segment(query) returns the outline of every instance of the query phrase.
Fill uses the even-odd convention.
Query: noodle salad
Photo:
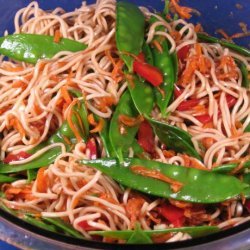
[[[157,243],[179,241],[210,234],[250,220],[250,157],[250,85],[249,74],[250,51],[233,43],[206,35],[199,26],[185,21],[191,17],[192,9],[180,6],[177,0],[167,1],[163,12],[157,13],[130,3],[111,0],[97,0],[96,4],[88,5],[83,1],[81,8],[66,13],[61,7],[50,11],[41,10],[37,2],[33,2],[17,12],[14,20],[15,32],[0,38],[0,160],[1,208],[32,224],[47,230],[74,237],[113,243]]]

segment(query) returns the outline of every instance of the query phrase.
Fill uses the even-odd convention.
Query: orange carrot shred
[[[174,192],[178,192],[182,187],[184,185],[180,182],[170,178],[161,173],[160,171],[148,169],[142,166],[137,166],[135,165],[130,167],[131,171],[137,174],[161,180],[162,181],[169,183],[171,187]]]
[[[41,193],[45,193],[47,190],[48,183],[47,182],[47,178],[45,174],[46,169],[47,168],[43,167],[38,170],[36,181],[37,183],[37,191]]]
[[[97,124],[97,122],[95,121],[93,113],[92,113],[87,116],[87,117],[89,124],[93,125],[91,126],[96,126]]]
[[[179,0],[171,0],[171,6],[173,6],[173,7],[179,16],[184,19],[189,19],[191,18],[191,14],[190,14],[192,11],[192,9],[187,7],[181,6],[177,3],[179,3]]]
[[[54,36],[54,40],[52,40],[56,43],[59,43],[61,39],[61,35],[60,30],[56,30]]]
[[[78,142],[81,142],[82,140],[81,136],[77,128],[73,122],[72,120],[73,112],[73,107],[76,103],[77,105],[78,99],[74,99],[71,103],[67,113],[67,115],[66,119],[69,125],[69,126],[73,132]]]
[[[61,94],[66,103],[69,104],[73,101],[72,100],[67,89],[67,86],[63,86],[62,88],[61,86]]]
[[[161,45],[157,40],[153,40],[152,44],[153,44],[156,49],[161,53],[163,52],[163,49]]]
[[[94,129],[90,130],[90,133],[96,133],[102,131],[102,130],[104,126],[104,119],[103,118],[99,118],[99,120],[97,124]]]

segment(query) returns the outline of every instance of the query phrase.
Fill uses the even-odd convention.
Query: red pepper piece
[[[180,227],[183,226],[184,220],[185,220],[184,211],[183,209],[176,207],[170,204],[164,204],[159,207],[158,208],[158,212],[166,219],[176,227]]]
[[[175,98],[177,98],[183,93],[184,89],[179,87],[179,86],[175,84],[174,87],[174,94]]]
[[[234,96],[227,94],[226,97],[227,104],[229,109],[231,108],[236,104],[237,100]]]
[[[138,142],[141,147],[147,152],[149,153],[153,153],[154,151],[154,135],[153,130],[150,124],[145,119],[140,125],[138,133]]]
[[[87,141],[86,146],[86,150],[88,149],[90,152],[90,159],[97,159],[97,148],[96,143],[94,138],[91,138]]]
[[[212,117],[207,114],[203,115],[201,115],[195,116],[196,119],[200,121],[200,122],[204,124],[212,121]]]
[[[180,59],[182,61],[183,61],[187,58],[190,48],[191,48],[190,45],[187,45],[183,47],[177,52],[177,56],[179,60]]]
[[[139,54],[138,59],[134,61],[133,66],[133,71],[146,80],[154,86],[158,86],[162,84],[163,80],[163,76],[161,71],[157,68],[145,62],[145,58],[143,54],[141,54],[143,53]]]
[[[79,228],[80,226],[83,230],[87,231],[91,231],[96,229],[95,228],[89,225],[87,221],[84,220],[78,223]]]
[[[15,154],[8,154],[6,158],[4,159],[4,163],[8,163],[7,164],[14,161],[18,161],[26,159],[30,157],[32,155],[24,151],[20,151],[19,153]]]
[[[181,102],[177,108],[178,111],[184,111],[189,110],[198,105],[200,101],[199,99],[190,99],[192,100],[188,100]]]

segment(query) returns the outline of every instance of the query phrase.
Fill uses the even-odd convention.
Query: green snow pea
[[[151,86],[146,82],[142,79],[140,78],[136,75],[131,75],[129,76],[133,78],[133,86],[130,84],[128,84],[128,87],[134,104],[139,113],[143,115],[150,115],[154,105],[154,92],[152,86]]]
[[[201,160],[201,158],[197,151],[195,149],[191,140],[191,135],[190,135],[185,131],[177,127],[158,121],[155,120],[147,117],[148,120],[152,126],[156,135],[157,135],[162,143],[166,144],[167,147],[176,151],[176,152],[185,153],[198,159]]]
[[[123,185],[142,192],[159,197],[168,198],[189,202],[198,203],[205,203],[205,204],[222,202],[229,199],[237,197],[242,193],[244,189],[249,188],[248,184],[242,182],[234,176],[230,176],[217,173],[179,166],[167,164],[149,160],[145,160],[134,158],[124,158],[122,163],[115,158],[107,158],[109,159],[85,160],[81,160],[80,163],[98,169],[118,182]],[[131,166],[142,166],[150,170],[156,170],[168,177],[183,184],[182,188],[177,192],[173,192],[169,184],[165,182],[149,177],[142,176],[131,171]]]
[[[215,37],[210,36],[202,33],[197,33],[198,39],[198,40],[202,42],[213,43],[218,43],[225,47],[230,49],[240,54],[245,56],[250,57],[250,52],[249,50],[245,48],[229,42],[227,41],[221,40]]]
[[[235,169],[238,165],[237,163],[227,163],[229,164],[224,164],[216,167],[211,170],[214,172],[225,173],[229,173]],[[242,169],[240,170],[242,171],[247,168],[250,168],[250,161],[246,161],[243,165]]]
[[[75,52],[83,50],[88,46],[76,41],[64,38],[60,39],[58,43],[54,42],[54,37],[52,36],[33,34],[14,34],[0,38],[0,53],[12,59],[33,64],[34,64],[40,59],[52,58],[56,54],[61,51],[68,51]]]
[[[163,117],[166,117],[166,109],[172,97],[174,89],[174,84],[177,80],[177,76],[178,62],[177,57],[175,51],[173,54],[169,54],[169,46],[167,40],[159,36],[155,38],[160,44],[162,48],[162,52],[157,49],[158,48],[152,47],[152,51],[154,62],[154,66],[155,66],[159,69],[160,69],[163,74],[164,78],[164,82],[158,87],[161,89],[160,92],[158,88],[154,88],[156,97],[156,102],[159,107]],[[154,17],[150,18],[150,23],[154,23],[158,20]],[[162,31],[166,28],[164,27],[158,27],[157,30]]]
[[[199,237],[211,234],[220,231],[219,227],[213,226],[198,226],[196,227],[188,227],[172,228],[156,230],[141,230],[144,234],[150,237],[160,234],[176,233],[179,232],[188,233],[191,237],[196,238],[194,237]],[[109,237],[117,239],[127,240],[132,236],[135,231],[133,230],[125,230],[117,231],[119,230],[115,231],[89,231],[90,235],[97,235],[105,237]],[[144,242],[139,242],[142,243]]]
[[[121,58],[123,59],[129,69],[129,73],[133,71],[132,67],[134,58],[127,54],[137,55],[141,52],[144,39],[144,33],[145,19],[143,14],[137,6],[131,3],[127,2],[117,2],[116,13],[117,11],[116,18],[116,44],[118,49],[121,54]]]
[[[0,183],[10,183],[16,180],[17,180],[17,178],[9,176],[2,174],[0,174]]]
[[[139,124],[135,126],[131,127],[126,126],[122,124],[119,120],[120,115],[123,115],[135,118],[139,115],[133,104],[133,103],[132,99],[128,90],[122,95],[122,96],[116,108],[110,123],[109,134],[110,141],[114,151],[115,151],[117,157],[118,157],[121,161],[123,157],[123,153],[126,153],[131,146],[133,142],[139,127]],[[122,128],[124,130],[122,134],[121,132]]]

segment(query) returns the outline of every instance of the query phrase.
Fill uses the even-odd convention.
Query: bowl
[[[0,239],[24,249],[52,249],[54,250],[69,249],[136,249],[140,248],[147,249],[219,249],[250,249],[250,222],[242,224],[236,227],[204,237],[178,242],[165,244],[151,245],[115,245],[104,243],[75,239],[69,237],[56,234],[36,227],[25,222],[0,209]],[[192,16],[191,21],[195,23],[200,22],[204,28],[205,31],[211,35],[220,37],[216,31],[220,28],[230,35],[241,31],[239,23],[243,22],[250,26],[249,14],[250,10],[249,2],[245,0],[215,0],[211,1],[189,0],[181,0],[182,4],[196,9],[201,14]],[[11,33],[13,32],[13,19],[16,12],[21,8],[29,4],[30,0],[9,0],[11,1],[0,0],[1,9],[0,10],[0,35],[2,36],[6,29]],[[39,0],[39,5],[44,9],[52,9],[59,6],[68,11],[72,10],[81,4],[81,0],[49,0]],[[158,10],[163,8],[164,3],[159,0],[129,0],[138,5],[143,5]],[[250,48],[250,43],[249,37],[235,40],[237,44]],[[88,1],[89,4],[94,1]]]

